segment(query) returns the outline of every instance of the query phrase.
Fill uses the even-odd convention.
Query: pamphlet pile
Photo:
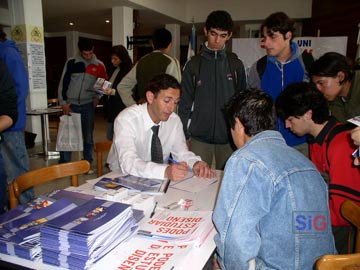
[[[141,225],[138,231],[138,235],[169,241],[173,244],[192,244],[198,247],[204,242],[212,230],[214,229],[212,221],[212,211],[173,211],[165,210],[158,213],[151,219]]]
[[[41,227],[40,235],[43,261],[45,263],[71,269],[88,269],[92,264],[100,259],[109,252],[130,236],[134,234],[137,228],[136,220],[133,217],[133,212],[130,205],[98,199],[94,198],[63,215],[52,220]]]
[[[1,227],[0,232],[0,252],[6,254],[20,257],[25,259],[32,260],[41,257],[40,238],[40,229],[43,224],[77,207],[76,204],[65,198],[54,201],[52,201],[47,198],[40,198],[35,200],[33,205],[19,206],[0,216]]]

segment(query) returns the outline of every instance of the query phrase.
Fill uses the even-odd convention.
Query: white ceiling
[[[293,18],[306,18],[311,16],[311,12],[312,0],[221,0],[125,0],[42,0],[44,31],[48,33],[69,31],[73,30],[85,33],[100,35],[111,37],[112,33],[112,23],[106,24],[105,20],[112,20],[112,6],[126,6],[138,11],[138,16],[136,33],[140,35],[145,34],[151,34],[154,28],[161,27],[167,24],[180,24],[181,28],[181,34],[190,32],[191,26],[191,20],[198,24],[200,30],[207,15],[207,14],[216,9],[224,9],[230,12],[235,21],[260,21],[274,11],[283,11]],[[69,21],[74,22],[74,26],[69,25]]]

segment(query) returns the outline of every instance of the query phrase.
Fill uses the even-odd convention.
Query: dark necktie
[[[151,161],[158,163],[163,163],[163,156],[161,142],[158,136],[159,126],[154,126],[150,129],[152,129],[153,133],[151,144]]]

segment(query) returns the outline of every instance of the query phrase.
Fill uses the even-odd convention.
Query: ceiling
[[[77,31],[86,33],[112,37],[112,6],[114,5],[114,1],[109,1],[89,0],[85,1],[81,0],[63,0],[59,1],[53,0],[42,0],[44,31],[48,33],[71,31]],[[146,9],[124,0],[116,0],[116,6],[121,6],[121,3],[134,9],[135,13],[134,17],[137,21],[135,32],[139,35],[148,35],[152,33],[153,29],[162,27],[166,24],[171,24],[175,23],[181,25],[182,31],[186,31],[186,28],[191,28],[191,26],[186,27],[186,24],[177,20],[164,15],[149,9]],[[73,26],[69,26],[69,22],[74,22]],[[110,20],[110,23],[105,23],[105,20]]]

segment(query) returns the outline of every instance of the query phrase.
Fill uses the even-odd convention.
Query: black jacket
[[[229,64],[225,49],[218,51],[214,51],[204,46],[201,55],[199,78],[195,78],[192,69],[192,59],[187,63],[185,67],[182,79],[182,92],[179,106],[178,113],[182,121],[186,138],[192,137],[197,140],[212,144],[225,144],[231,141],[230,131],[227,125],[223,111],[225,104],[229,101],[236,91],[246,88],[246,76],[244,66],[239,58],[239,68],[236,72],[237,76],[237,81],[236,85],[238,89],[235,88]],[[189,119],[192,121],[187,129]]]
[[[117,75],[112,85],[112,88],[116,90],[114,96],[108,95],[110,96],[104,96],[104,106],[107,120],[109,123],[113,123],[118,114],[126,107],[121,98],[117,90],[117,86],[125,75],[131,70],[131,61],[129,64],[125,65],[120,65],[120,70]],[[110,79],[113,73],[116,69],[113,69],[110,73],[109,77]]]

